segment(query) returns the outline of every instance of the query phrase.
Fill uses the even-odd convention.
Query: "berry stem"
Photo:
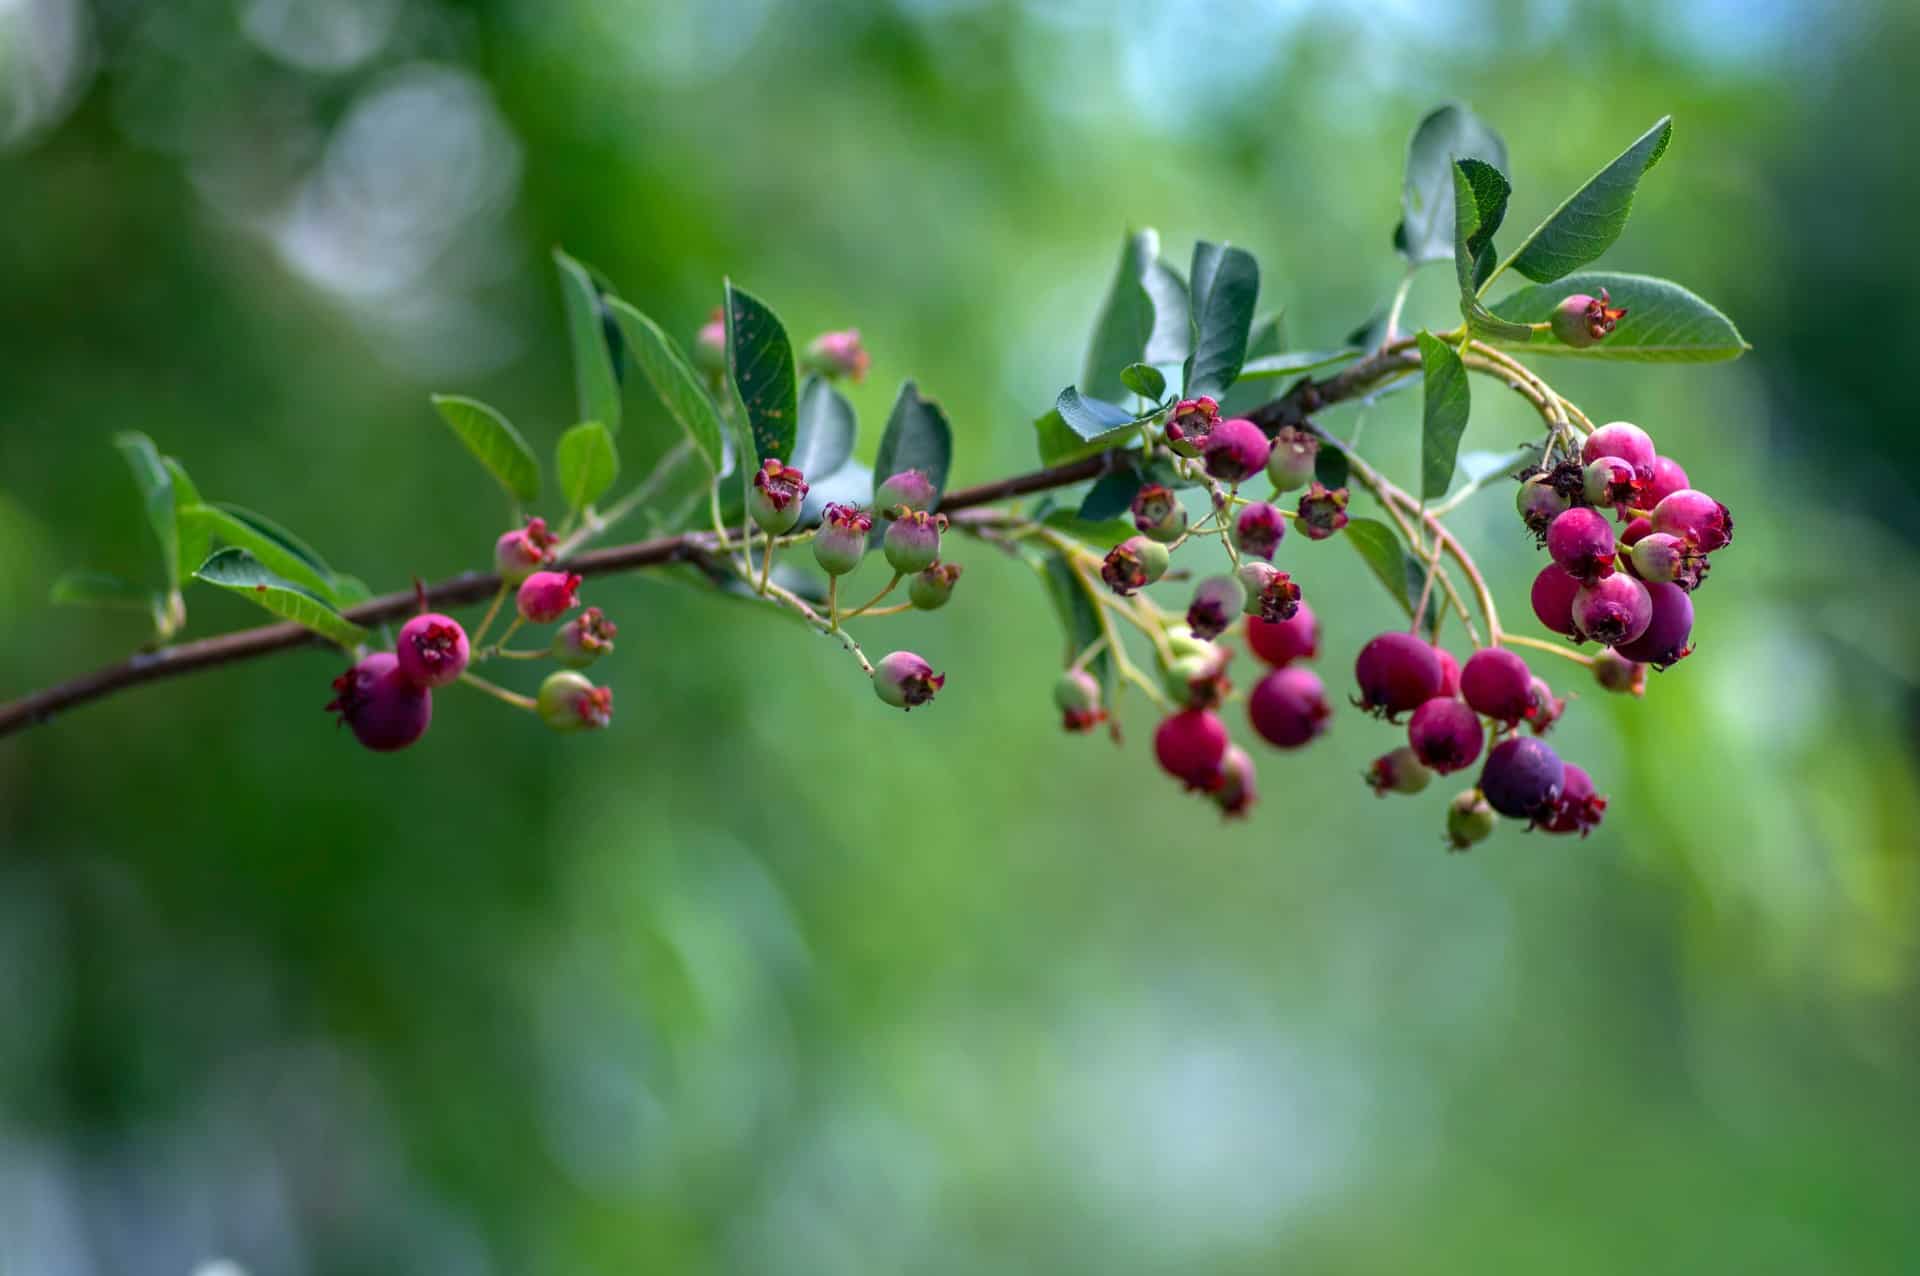
[[[1521,646],[1554,654],[1589,668],[1595,664],[1594,658],[1580,653],[1561,643],[1555,643],[1523,635],[1509,634],[1502,635],[1501,644],[1507,646]]]
[[[877,594],[855,610],[846,614],[842,619],[849,620],[857,617],[865,613],[893,592],[903,578],[901,573],[896,572],[885,587]]]
[[[829,574],[828,579],[828,591],[829,633],[837,633],[840,626],[840,619],[838,603],[838,575]]]
[[[1107,649],[1109,639],[1103,634],[1092,641],[1072,660],[1068,667],[1071,671],[1078,671],[1082,670],[1103,651]]]
[[[471,638],[471,647],[477,651],[496,618],[504,601],[511,590],[509,583],[502,580],[486,612]]]
[[[588,544],[592,539],[623,520],[651,500],[692,453],[692,441],[684,439],[660,457],[648,476],[602,514],[586,513],[586,524],[557,546],[556,556],[563,559]]]
[[[806,622],[822,632],[837,639],[854,657],[865,674],[871,678],[874,672],[871,662],[866,658],[860,645],[849,632],[836,626],[821,616],[801,598],[777,584],[768,584],[768,596],[799,613]]]
[[[513,707],[530,712],[536,711],[538,706],[534,698],[516,693],[469,672],[462,672],[459,676],[459,681]]]
[[[765,549],[763,553],[758,588],[758,593],[763,596],[767,594],[770,575],[770,570],[775,550],[775,539],[772,533],[767,533]]]
[[[491,650],[490,655],[502,658],[518,660],[539,660],[548,658],[552,653],[547,650],[517,649],[507,649],[497,647]]]

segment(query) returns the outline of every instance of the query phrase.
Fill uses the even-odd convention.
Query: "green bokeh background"
[[[1030,574],[977,546],[949,610],[876,623],[867,640],[927,652],[951,680],[927,712],[884,711],[836,647],[728,601],[636,575],[591,589],[621,626],[611,732],[563,739],[479,697],[442,693],[429,740],[395,758],[359,752],[319,712],[339,660],[313,650],[138,690],[0,744],[0,1274],[178,1272],[224,1257],[255,1273],[894,1272],[1909,1272],[1920,1262],[1910,1151],[1920,1133],[1920,793],[1915,767],[1920,638],[1910,356],[1916,345],[1915,180],[1894,125],[1920,111],[1920,21],[1905,3],[1341,4],[712,0],[702,4],[12,0],[0,22],[0,696],[116,658],[144,639],[138,616],[49,609],[46,584],[70,565],[151,574],[148,534],[110,435],[136,427],[183,460],[207,495],[265,509],[381,590],[481,565],[503,515],[496,492],[435,423],[426,394],[458,390],[501,405],[545,451],[573,412],[551,245],[564,243],[684,339],[730,275],[775,303],[796,335],[857,324],[876,363],[855,397],[868,459],[898,380],[914,376],[955,422],[958,483],[1030,467],[1033,418],[1072,375],[1124,229],[1157,225],[1176,257],[1196,235],[1246,244],[1299,346],[1335,342],[1391,292],[1398,173],[1410,125],[1435,100],[1467,99],[1509,139],[1518,224],[1534,220],[1662,112],[1678,129],[1607,266],[1675,276],[1727,308],[1756,351],[1710,368],[1540,366],[1597,418],[1641,421],[1738,515],[1739,539],[1702,593],[1697,654],[1628,702],[1541,666],[1579,696],[1554,738],[1614,799],[1605,827],[1584,843],[1505,831],[1467,857],[1440,852],[1446,795],[1376,802],[1357,777],[1394,733],[1348,712],[1303,756],[1261,755],[1262,805],[1226,827],[1152,771],[1137,697],[1125,749],[1058,732],[1048,700],[1059,642]],[[1281,553],[1323,616],[1329,687],[1392,611],[1345,544],[1289,541]],[[1456,519],[1516,618],[1537,557],[1493,493]],[[1394,474],[1414,473],[1417,395],[1372,408],[1366,449]],[[1534,427],[1482,382],[1466,447],[1505,448]],[[658,406],[629,394],[628,474],[673,437]],[[192,592],[193,634],[254,623],[244,601]],[[1445,270],[1415,290],[1415,319],[1452,322]]]

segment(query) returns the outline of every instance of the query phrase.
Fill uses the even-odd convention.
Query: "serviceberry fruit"
[[[913,576],[909,583],[908,594],[911,605],[918,610],[933,611],[945,606],[950,599],[956,582],[963,570],[962,565],[946,562],[936,562]]]
[[[554,658],[561,664],[574,669],[584,669],[613,651],[617,626],[606,618],[599,607],[589,607],[556,631],[551,651]]]
[[[1687,541],[1701,553],[1710,553],[1730,543],[1733,535],[1733,521],[1727,507],[1705,493],[1692,489],[1683,489],[1665,497],[1652,510],[1650,519],[1654,532],[1674,535]]]
[[[1678,463],[1664,456],[1659,456],[1654,460],[1652,477],[1642,497],[1646,508],[1652,508],[1668,496],[1691,486],[1686,473]]]
[[[1286,572],[1282,572],[1263,562],[1246,562],[1238,569],[1237,576],[1247,591],[1243,609],[1246,615],[1273,622],[1285,621],[1297,613],[1301,600],[1301,589]]]
[[[1631,423],[1622,421],[1604,424],[1587,437],[1582,447],[1582,460],[1589,464],[1604,458],[1614,458],[1625,462],[1632,468],[1637,481],[1644,483],[1652,481],[1657,456],[1655,444],[1646,431]]]
[[[1446,842],[1451,851],[1465,851],[1489,837],[1495,829],[1496,821],[1493,808],[1477,790],[1470,789],[1460,793],[1450,802],[1446,819]]]
[[[1623,510],[1635,505],[1644,486],[1630,463],[1618,457],[1603,456],[1586,465],[1583,471],[1583,496],[1588,503],[1596,507]]]
[[[1347,512],[1349,493],[1345,487],[1330,490],[1315,479],[1300,499],[1297,510],[1300,530],[1312,540],[1324,540],[1346,527],[1349,520]]]
[[[1252,421],[1242,418],[1232,418],[1216,423],[1202,448],[1207,474],[1230,484],[1237,484],[1265,469],[1271,450],[1271,445],[1265,433]]]
[[[1520,484],[1516,499],[1516,507],[1526,527],[1537,537],[1544,537],[1553,520],[1573,506],[1572,500],[1555,487],[1550,475],[1544,473],[1531,476]]]
[[[1572,619],[1572,604],[1582,585],[1557,565],[1549,564],[1537,574],[1531,589],[1531,605],[1536,616],[1545,627],[1553,631],[1578,640],[1581,636]]]
[[[1622,572],[1584,586],[1575,597],[1572,607],[1572,621],[1584,635],[1608,647],[1615,647],[1632,641],[1645,632],[1652,618],[1652,601],[1645,583]]]
[[[1229,745],[1228,733],[1220,719],[1209,709],[1185,709],[1169,715],[1156,728],[1154,739],[1155,756],[1163,770],[1192,789],[1212,790],[1221,786],[1225,780],[1220,771]]]
[[[747,501],[747,509],[756,525],[769,534],[778,535],[789,531],[798,522],[809,487],[801,471],[787,466],[775,458],[768,458],[754,475]]]
[[[1564,698],[1555,696],[1550,686],[1541,678],[1536,676],[1531,679],[1529,694],[1529,705],[1524,719],[1535,735],[1544,735],[1564,713],[1566,705]]]
[[[1462,670],[1459,663],[1451,653],[1436,643],[1433,648],[1441,670],[1441,685],[1438,694],[1444,696],[1458,696],[1460,692]]]
[[[1633,545],[1630,557],[1635,575],[1644,581],[1673,583],[1690,592],[1702,583],[1709,570],[1709,560],[1686,540],[1666,532],[1651,532]]]
[[[908,469],[889,476],[875,490],[872,508],[884,512],[892,511],[895,507],[904,506],[910,510],[931,511],[938,495],[931,480],[925,472],[917,469]]]
[[[1560,834],[1577,832],[1583,837],[1600,824],[1607,804],[1607,798],[1597,794],[1590,776],[1583,768],[1571,763],[1564,763],[1564,788],[1547,815],[1536,821],[1536,826],[1546,832]]]
[[[1422,764],[1436,773],[1446,774],[1465,769],[1479,757],[1483,741],[1482,726],[1474,711],[1459,700],[1437,696],[1422,704],[1413,712],[1408,725],[1409,744]]]
[[[1187,624],[1196,636],[1209,641],[1225,631],[1242,612],[1246,602],[1247,592],[1238,577],[1220,575],[1205,578],[1197,584],[1186,616]]]
[[[401,675],[416,685],[430,690],[455,681],[468,666],[470,654],[468,637],[460,624],[451,617],[435,613],[426,613],[409,619],[398,632],[395,653]]]
[[[1274,436],[1267,465],[1267,474],[1277,494],[1307,486],[1314,478],[1321,441],[1311,432],[1294,426],[1284,426]]]
[[[1240,746],[1230,744],[1220,767],[1221,783],[1208,794],[1211,799],[1227,818],[1242,818],[1257,799],[1256,774],[1251,758]]]
[[[1176,705],[1185,708],[1215,708],[1224,702],[1232,687],[1226,675],[1226,667],[1233,653],[1229,650],[1207,644],[1209,650],[1205,652],[1176,653],[1172,662],[1161,667],[1162,682],[1168,696]]]
[[[862,382],[871,364],[871,356],[863,346],[858,329],[825,332],[814,339],[807,348],[802,360],[803,369],[830,379],[845,377],[855,383]]]
[[[1543,741],[1532,737],[1516,736],[1500,741],[1489,753],[1481,774],[1479,788],[1494,811],[1511,818],[1532,820],[1550,812],[1564,789],[1564,766],[1555,751]]]
[[[1102,689],[1098,678],[1083,669],[1068,669],[1062,673],[1054,687],[1054,700],[1062,715],[1062,726],[1069,732],[1088,732],[1108,717],[1102,705]]]
[[[1101,568],[1102,579],[1118,594],[1127,596],[1161,578],[1169,567],[1170,557],[1166,547],[1143,536],[1135,536],[1119,544],[1106,555]]]
[[[1431,782],[1434,773],[1424,765],[1411,747],[1401,746],[1376,759],[1365,774],[1366,780],[1377,796],[1383,797],[1389,792],[1412,795],[1425,790]]]
[[[1173,491],[1164,485],[1152,483],[1141,486],[1131,505],[1132,520],[1137,530],[1151,539],[1163,543],[1171,543],[1178,540],[1185,534],[1188,523],[1188,515]]]
[[[1673,583],[1654,582],[1646,585],[1651,603],[1651,619],[1639,638],[1617,646],[1618,654],[1627,659],[1663,670],[1691,653],[1689,642],[1695,611],[1688,593]]]
[[[1523,659],[1509,649],[1489,647],[1476,650],[1467,660],[1459,676],[1462,697],[1470,708],[1509,729],[1525,719],[1529,703],[1529,691],[1533,675]]]
[[[497,539],[495,549],[495,567],[504,582],[510,585],[518,585],[534,572],[552,561],[557,539],[549,530],[544,518],[535,517],[530,519],[525,527],[504,533]]]
[[[517,597],[517,608],[522,619],[530,623],[543,624],[557,620],[578,604],[577,591],[583,578],[577,574],[548,571],[540,571],[528,576],[521,585]]]
[[[1571,294],[1554,309],[1549,321],[1553,334],[1564,344],[1577,349],[1595,345],[1611,333],[1619,320],[1627,314],[1626,308],[1612,307],[1607,290],[1603,289],[1599,298],[1584,294]]]
[[[1271,561],[1285,534],[1285,520],[1280,510],[1271,504],[1264,502],[1252,502],[1243,507],[1232,525],[1231,534],[1232,543],[1238,552],[1245,555]]]
[[[1636,697],[1644,697],[1647,667],[1610,649],[1603,649],[1595,658],[1592,670],[1599,685],[1610,692],[1630,694]]]
[[[1440,663],[1433,647],[1415,636],[1402,632],[1387,632],[1374,637],[1361,649],[1356,660],[1355,673],[1360,692],[1359,706],[1368,711],[1393,721],[1399,713],[1412,711],[1440,693],[1443,678]]]
[[[1550,556],[1567,574],[1584,583],[1610,575],[1614,570],[1615,539],[1611,527],[1601,515],[1591,508],[1575,507],[1559,515],[1549,527],[1545,543]]]
[[[431,692],[408,679],[400,670],[398,657],[388,652],[375,652],[366,656],[331,683],[336,697],[325,706],[327,711],[339,714],[338,721],[348,725],[361,745],[376,752],[390,752],[405,748],[419,739],[429,727],[432,715]]]
[[[724,373],[726,366],[726,333],[723,310],[716,306],[712,311],[709,319],[697,332],[694,344],[693,357],[696,366],[711,373]]]
[[[908,710],[931,701],[944,684],[945,675],[933,673],[931,666],[921,657],[909,651],[895,651],[882,658],[874,666],[873,683],[876,694],[883,702],[893,707]]]
[[[911,575],[925,570],[938,560],[942,533],[948,524],[944,514],[929,514],[922,510],[909,510],[903,506],[895,506],[888,512],[891,520],[882,542],[882,552],[890,566],[900,575]]]
[[[1167,444],[1175,453],[1188,458],[1199,457],[1207,439],[1218,420],[1218,404],[1212,397],[1200,396],[1194,399],[1180,401],[1171,412],[1164,433]]]
[[[610,725],[613,709],[611,688],[595,686],[585,675],[573,670],[563,670],[547,675],[536,696],[537,713],[549,728],[561,732],[602,729]]]
[[[866,552],[873,521],[871,514],[856,507],[830,502],[823,511],[821,524],[812,541],[813,554],[818,565],[831,576],[847,575],[858,566]]]
[[[1296,660],[1313,658],[1317,654],[1318,638],[1317,620],[1308,604],[1302,600],[1290,619],[1272,623],[1258,617],[1249,618],[1244,626],[1248,646],[1259,659],[1276,668],[1285,666]]]
[[[1308,669],[1297,666],[1276,669],[1263,678],[1250,695],[1248,707],[1250,721],[1256,732],[1269,743],[1280,749],[1297,749],[1309,743],[1323,732],[1331,714],[1320,679]]]

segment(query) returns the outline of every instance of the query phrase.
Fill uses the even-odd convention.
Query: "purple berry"
[[[1356,660],[1355,672],[1361,695],[1359,705],[1368,711],[1392,720],[1397,714],[1411,711],[1440,693],[1443,681],[1441,666],[1433,647],[1413,635],[1401,632],[1388,632],[1376,636],[1361,649]]]
[[[1612,530],[1605,518],[1591,508],[1575,507],[1558,516],[1550,526],[1546,538],[1546,548],[1553,559],[1567,574],[1584,583],[1607,576],[1614,571],[1615,541]]]
[[[1544,735],[1564,713],[1566,705],[1565,699],[1555,696],[1549,684],[1536,675],[1531,679],[1529,693],[1529,705],[1524,720],[1535,735]]]
[[[551,653],[559,663],[574,669],[584,669],[613,651],[617,626],[606,618],[600,608],[590,607],[556,631]]]
[[[1307,486],[1314,478],[1321,441],[1310,431],[1292,426],[1284,426],[1274,435],[1266,472],[1277,494]]]
[[[895,572],[903,576],[919,573],[931,566],[938,559],[942,534],[948,525],[944,514],[929,514],[922,510],[909,510],[904,506],[894,506],[890,515],[892,521],[886,531],[882,544],[883,555]]]
[[[1266,466],[1271,450],[1271,445],[1265,433],[1252,421],[1242,418],[1231,418],[1217,423],[1209,434],[1202,450],[1208,474],[1227,483],[1236,484],[1260,472]]]
[[[1477,790],[1470,789],[1459,794],[1450,802],[1446,820],[1446,843],[1451,851],[1462,852],[1483,841],[1493,833],[1496,823],[1493,809]]]
[[[1258,683],[1249,698],[1249,718],[1256,732],[1269,743],[1281,749],[1295,749],[1306,745],[1323,732],[1330,713],[1321,680],[1310,671],[1296,666],[1273,670]]]
[[[503,534],[496,540],[495,555],[496,570],[507,584],[516,585],[525,580],[528,575],[551,562],[557,539],[549,530],[544,518],[534,517],[523,527]]]
[[[1313,658],[1317,654],[1318,636],[1317,621],[1307,603],[1301,601],[1292,618],[1275,623],[1254,616],[1246,622],[1245,633],[1248,646],[1259,659],[1276,668],[1283,667],[1296,660]]]
[[[1582,452],[1582,460],[1590,464],[1603,458],[1616,458],[1627,463],[1641,482],[1652,480],[1657,454],[1653,440],[1642,428],[1627,422],[1613,422],[1600,426],[1585,441]]]
[[[1280,510],[1267,502],[1253,502],[1242,508],[1232,527],[1232,543],[1241,554],[1271,561],[1285,534],[1285,520]]]
[[[1162,768],[1189,788],[1204,790],[1217,789],[1223,782],[1221,768],[1229,743],[1227,730],[1217,715],[1206,709],[1186,709],[1168,716],[1156,728],[1154,740],[1155,755]]]
[[[1664,456],[1659,456],[1654,460],[1652,477],[1642,497],[1646,508],[1651,508],[1673,493],[1691,487],[1685,470],[1676,462]]]
[[[1166,547],[1143,536],[1135,536],[1114,547],[1102,562],[1101,577],[1118,595],[1127,596],[1161,578],[1169,567],[1170,557]]]
[[[1179,455],[1190,458],[1199,457],[1210,434],[1218,420],[1218,403],[1212,398],[1205,395],[1194,399],[1180,401],[1170,414],[1164,432],[1167,445]]]
[[[1710,553],[1730,543],[1733,535],[1733,522],[1727,507],[1705,493],[1689,488],[1667,495],[1652,511],[1650,521],[1655,532],[1671,534],[1687,541],[1701,553]]]
[[[1645,666],[1610,649],[1604,649],[1594,658],[1593,672],[1599,685],[1610,692],[1630,694],[1636,697],[1644,696],[1646,676]]]
[[[1647,585],[1628,575],[1618,573],[1582,587],[1572,605],[1572,620],[1584,635],[1608,647],[1616,647],[1632,641],[1645,632],[1652,618],[1652,604]]]
[[[945,675],[932,673],[931,665],[915,653],[896,650],[875,663],[873,683],[877,697],[890,706],[907,710],[930,702],[945,683]]]
[[[537,712],[548,727],[559,732],[602,729],[610,725],[613,708],[612,689],[597,687],[583,674],[569,669],[552,673],[543,681],[536,698]]]
[[[1518,736],[1501,741],[1490,751],[1480,777],[1479,788],[1494,811],[1511,818],[1531,820],[1549,813],[1564,789],[1564,766],[1552,747],[1537,738]]]
[[[1300,530],[1311,539],[1317,541],[1327,539],[1347,526],[1349,517],[1346,511],[1349,501],[1349,490],[1345,487],[1330,490],[1316,479],[1300,498],[1297,509]]]
[[[540,624],[555,622],[578,603],[577,590],[583,579],[578,574],[546,571],[532,573],[521,585],[517,597],[518,612],[525,622]]]
[[[955,585],[963,570],[960,564],[937,562],[913,576],[909,583],[908,594],[910,603],[916,610],[933,611],[945,606],[950,599]]]
[[[1645,585],[1651,601],[1651,617],[1647,626],[1638,638],[1617,647],[1618,654],[1629,660],[1663,669],[1688,655],[1692,649],[1689,643],[1694,614],[1692,602],[1687,592],[1673,584],[1657,582]]]
[[[1237,577],[1223,575],[1205,578],[1197,584],[1186,617],[1187,624],[1198,638],[1210,640],[1222,633],[1242,611],[1246,601],[1246,590]]]
[[[1556,565],[1549,564],[1537,574],[1531,589],[1531,602],[1535,615],[1545,627],[1555,632],[1578,639],[1580,635],[1572,620],[1572,604],[1581,587],[1580,582]]]
[[[823,510],[821,524],[812,541],[813,555],[822,570],[833,576],[847,575],[858,566],[865,554],[873,522],[872,516],[859,508],[831,502]]]
[[[776,536],[789,531],[799,521],[804,500],[809,488],[800,470],[786,466],[776,458],[768,458],[754,475],[747,501],[747,509],[754,522],[763,531]]]
[[[1597,794],[1590,776],[1583,768],[1571,763],[1564,763],[1564,788],[1547,815],[1537,821],[1537,827],[1549,833],[1561,834],[1577,832],[1583,837],[1600,824],[1607,805],[1607,798]]]
[[[1563,344],[1576,348],[1586,348],[1599,342],[1612,332],[1617,322],[1627,314],[1626,309],[1611,306],[1608,292],[1603,288],[1599,299],[1586,294],[1570,294],[1554,310],[1549,321],[1553,333]]]
[[[400,671],[399,660],[392,652],[375,652],[365,657],[331,683],[336,696],[325,708],[337,714],[364,747],[377,752],[398,751],[417,741],[429,727],[433,715],[430,691],[408,680]]]
[[[1477,650],[1468,658],[1460,677],[1461,693],[1467,706],[1509,729],[1525,718],[1529,702],[1529,690],[1533,675],[1523,659],[1508,649],[1488,647]]]
[[[1221,784],[1208,794],[1225,817],[1242,819],[1257,799],[1256,774],[1251,758],[1240,746],[1230,744],[1220,766]]]
[[[1434,651],[1441,668],[1441,686],[1438,694],[1445,696],[1456,696],[1460,695],[1461,677],[1461,667],[1456,658],[1444,648],[1434,643]]]
[[[1086,732],[1105,720],[1107,715],[1102,706],[1102,689],[1099,680],[1084,669],[1068,669],[1062,673],[1054,688],[1054,700],[1062,715],[1062,724],[1065,730],[1076,733]]]
[[[1145,484],[1136,494],[1131,506],[1133,521],[1137,530],[1151,539],[1163,543],[1177,542],[1185,533],[1188,523],[1187,513],[1172,490],[1161,484]]]
[[[396,640],[396,655],[401,676],[416,685],[429,690],[455,681],[468,666],[470,655],[468,636],[459,623],[450,617],[435,613],[426,613],[412,618],[403,625]]]
[[[908,469],[889,476],[875,489],[872,508],[884,512],[902,505],[913,511],[931,511],[938,495],[928,475],[919,469]]]
[[[1673,583],[1690,592],[1701,584],[1709,569],[1708,559],[1680,537],[1665,532],[1652,532],[1633,544],[1630,559],[1635,575],[1644,581]]]
[[[1378,758],[1372,763],[1365,775],[1366,780],[1378,797],[1390,792],[1413,794],[1421,792],[1430,784],[1433,773],[1421,761],[1413,749],[1407,746],[1401,746]]]
[[[1480,722],[1473,710],[1459,700],[1436,696],[1419,706],[1413,713],[1408,726],[1409,744],[1423,765],[1437,773],[1448,774],[1465,768],[1478,758],[1482,747],[1482,730]]]
[[[1573,506],[1571,499],[1556,488],[1549,474],[1538,474],[1521,483],[1516,495],[1516,508],[1527,528],[1538,537],[1543,537],[1554,519]]]

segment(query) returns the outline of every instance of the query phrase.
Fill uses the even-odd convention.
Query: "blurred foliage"
[[[10,694],[120,655],[144,639],[140,615],[48,609],[44,589],[69,566],[152,573],[148,528],[110,440],[131,427],[186,463],[206,498],[264,510],[379,590],[480,565],[504,515],[499,494],[433,419],[430,391],[497,403],[544,454],[575,415],[554,244],[593,264],[685,341],[732,278],[777,306],[795,335],[858,324],[876,371],[854,394],[867,461],[900,380],[912,376],[954,422],[956,483],[1029,466],[1035,418],[1073,376],[1122,231],[1154,224],[1176,254],[1199,235],[1250,247],[1294,348],[1328,348],[1385,301],[1407,130],[1434,100],[1467,99],[1508,139],[1515,225],[1529,225],[1664,112],[1678,131],[1605,266],[1676,277],[1728,309],[1757,352],[1729,366],[1547,368],[1595,416],[1639,420],[1737,512],[1741,540],[1704,591],[1698,653],[1628,704],[1583,687],[1558,735],[1615,799],[1601,833],[1576,844],[1506,833],[1464,858],[1439,851],[1445,795],[1375,803],[1357,776],[1392,734],[1349,714],[1305,757],[1262,757],[1263,806],[1232,827],[1151,776],[1137,701],[1125,751],[1057,733],[1048,696],[1059,641],[1043,594],[1020,563],[979,551],[947,611],[886,622],[950,675],[942,701],[911,718],[882,711],[833,647],[657,577],[604,582],[592,597],[621,624],[614,731],[561,740],[483,700],[443,694],[430,740],[401,758],[358,752],[320,714],[336,661],[313,651],[140,690],[0,744],[0,1272],[181,1272],[221,1254],[256,1272],[889,1271],[1912,1271],[1920,1238],[1905,1172],[1915,1134],[1919,615],[1911,380],[1914,169],[1887,130],[1919,109],[1920,15],[1901,2],[1304,4],[950,0],[508,0],[463,7],[431,0],[17,0],[0,4],[0,658]],[[1330,686],[1361,639],[1395,615],[1348,547],[1283,548],[1324,621]],[[1458,520],[1516,616],[1536,559],[1492,492]],[[1366,450],[1397,476],[1418,472],[1417,395],[1365,409]],[[619,449],[630,477],[677,436],[659,406],[630,386]],[[1482,393],[1464,447],[1505,450],[1531,432],[1521,407]],[[191,633],[254,623],[245,602],[191,589]],[[1436,269],[1413,292],[1414,319],[1450,322],[1452,281]]]

